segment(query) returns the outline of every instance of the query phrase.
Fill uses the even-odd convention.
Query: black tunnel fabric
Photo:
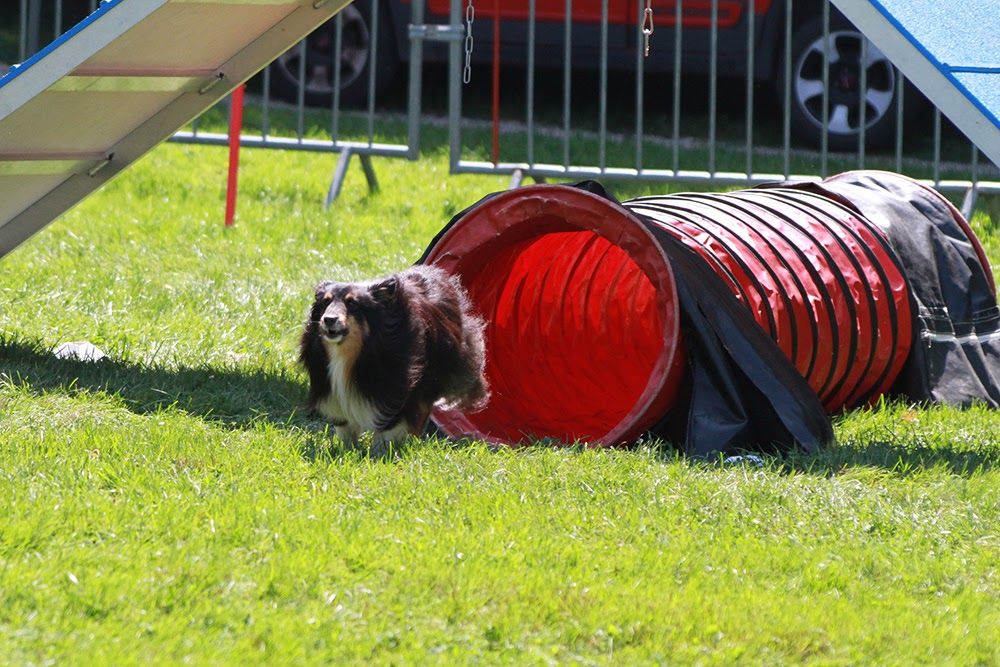
[[[706,457],[743,450],[787,451],[797,446],[808,452],[817,451],[834,440],[831,424],[818,397],[775,343],[725,287],[717,276],[695,253],[667,234],[660,233],[657,237],[673,263],[680,302],[684,337],[689,365],[688,382],[689,394],[676,409],[683,417],[683,427],[678,430],[669,419],[653,432],[680,443],[685,452],[691,455]]]
[[[884,231],[904,270],[917,313],[913,348],[891,393],[916,402],[934,402],[958,406],[982,403],[994,408],[1000,407],[1000,310],[997,305],[993,276],[981,246],[958,211],[937,192],[899,174],[875,171],[856,171],[837,175],[818,183],[781,183],[776,185],[806,190],[838,200],[854,208]]]
[[[682,416],[667,420],[652,432],[670,438],[691,456],[710,457],[742,450],[786,451],[797,447],[812,453],[835,441],[831,423],[818,397],[767,333],[759,327],[747,309],[737,301],[712,269],[684,244],[637,214],[650,229],[671,261],[680,301],[683,337],[689,366],[688,379],[689,393],[675,409]],[[597,181],[585,181],[575,185],[618,203]],[[684,424],[679,430],[670,424]]]

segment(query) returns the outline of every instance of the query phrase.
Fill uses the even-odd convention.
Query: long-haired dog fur
[[[482,319],[473,314],[468,297],[458,279],[433,266],[416,266],[377,281],[356,284],[325,281],[319,284],[300,343],[300,360],[310,375],[309,405],[332,422],[340,439],[353,445],[363,431],[374,431],[373,450],[383,451],[388,443],[423,432],[433,406],[439,403],[468,412],[483,408],[490,396],[484,373],[485,351]]]

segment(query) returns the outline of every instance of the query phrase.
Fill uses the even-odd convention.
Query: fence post
[[[450,173],[456,173],[461,159],[461,121],[462,65],[461,61],[462,51],[462,43],[453,40],[449,45],[449,139]],[[461,0],[450,0],[450,14],[449,23],[453,25],[462,24]]]

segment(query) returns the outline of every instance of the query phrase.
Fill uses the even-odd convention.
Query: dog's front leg
[[[396,425],[389,429],[375,432],[371,449],[371,458],[381,458],[385,457],[391,453],[393,446],[404,441],[408,434],[409,430],[407,425],[404,421],[400,421]]]
[[[352,447],[356,446],[359,438],[359,432],[356,428],[349,424],[342,425],[334,425],[336,435],[345,446]]]
[[[413,418],[407,423],[407,430],[409,434],[419,438],[424,436],[431,411],[431,406],[426,406],[420,405],[417,409]]]

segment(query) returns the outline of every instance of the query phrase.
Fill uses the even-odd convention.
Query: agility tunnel
[[[678,402],[691,378],[686,348],[691,339],[677,290],[676,246],[683,245],[724,285],[725,298],[737,302],[794,368],[828,414],[872,401],[892,387],[908,359],[916,333],[916,307],[904,269],[885,232],[840,195],[791,187],[758,188],[720,194],[682,194],[639,198],[621,203],[587,186],[537,185],[492,195],[460,214],[433,240],[421,261],[437,264],[461,277],[478,312],[487,320],[487,374],[494,392],[486,410],[473,414],[437,410],[435,420],[446,433],[511,443],[540,439],[613,445],[631,442],[660,422]],[[940,195],[904,177],[880,173],[882,181],[911,190],[915,188],[949,206]],[[989,274],[981,247],[965,223],[962,242],[975,250],[973,256]],[[707,287],[711,276],[696,279],[695,292]]]

